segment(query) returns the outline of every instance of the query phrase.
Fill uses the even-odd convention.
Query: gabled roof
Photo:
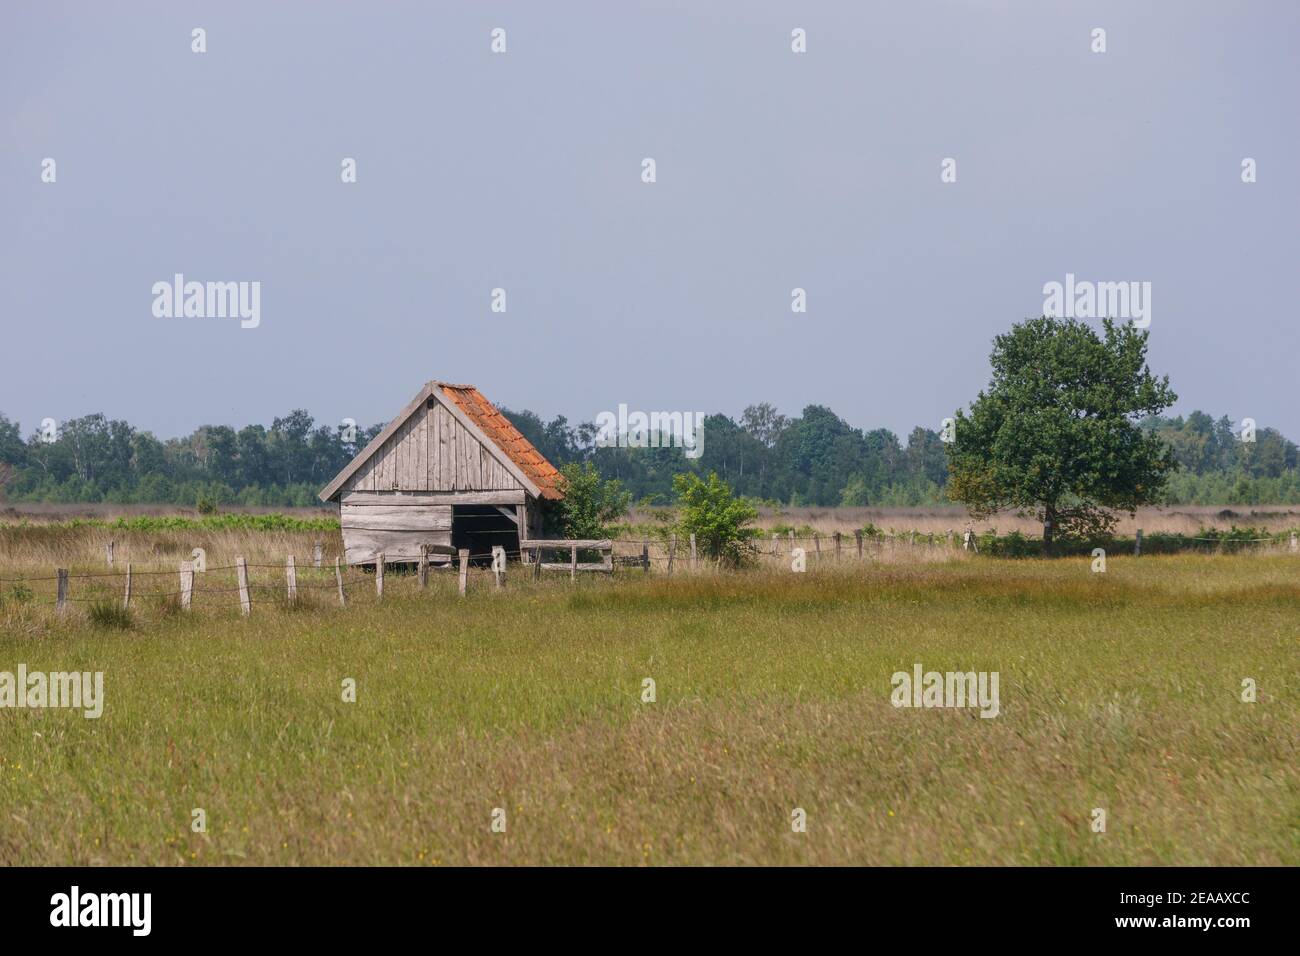
[[[540,491],[540,496],[557,500],[563,497],[558,484],[559,472],[482,393],[472,386],[437,383],[445,395],[453,401],[468,418],[530,478]]]
[[[434,380],[428,382],[412,400],[319,494],[320,500],[329,501],[359,468],[383,447],[384,443],[432,398],[440,402],[524,487],[534,498],[562,499],[559,482],[559,473],[490,401],[471,385],[454,385]]]

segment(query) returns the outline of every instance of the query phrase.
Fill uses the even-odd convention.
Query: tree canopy
[[[1104,319],[1100,333],[1080,321],[1042,317],[1021,322],[995,340],[991,357],[992,380],[966,411],[956,412],[954,440],[948,445],[949,497],[964,502],[975,517],[984,517],[1005,509],[1034,513],[1043,521],[1046,548],[1057,533],[1090,534],[1112,528],[1118,510],[1132,512],[1140,505],[1157,502],[1177,462],[1171,447],[1151,430],[1139,427],[1143,419],[1157,415],[1177,400],[1166,377],[1154,376],[1146,364],[1148,331]]]

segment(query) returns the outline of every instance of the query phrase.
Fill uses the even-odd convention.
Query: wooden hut
[[[473,386],[431,381],[318,495],[324,501],[339,501],[346,562],[351,566],[373,563],[380,552],[388,563],[418,561],[422,544],[468,548],[472,556],[489,555],[496,544],[512,555],[520,550],[520,541],[540,537],[543,502],[561,500],[557,471],[491,402]]]

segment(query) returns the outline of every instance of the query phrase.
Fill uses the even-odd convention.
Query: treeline
[[[222,425],[201,427],[187,437],[162,440],[123,421],[93,414],[62,423],[53,442],[38,431],[24,440],[19,425],[0,413],[0,500],[67,503],[87,502],[197,504],[202,510],[223,505],[266,506],[319,506],[318,492],[383,426],[356,429],[354,434],[341,427],[318,426],[307,412],[298,409],[266,426],[250,424],[238,430]]]
[[[1143,423],[1145,427],[1158,433],[1172,448],[1181,468],[1171,478],[1166,495],[1169,504],[1300,504],[1300,456],[1296,445],[1272,428],[1256,429],[1253,441],[1242,441],[1240,428],[1225,416],[1217,420],[1200,410],[1185,417],[1154,417]]]
[[[203,426],[185,438],[163,439],[97,413],[62,423],[53,442],[37,431],[24,438],[19,424],[0,414],[0,500],[23,502],[90,502],[178,504],[207,510],[224,505],[285,507],[318,505],[317,493],[384,425],[349,429],[317,424],[307,412],[297,409],[269,425]],[[857,430],[825,406],[811,405],[798,416],[783,416],[769,403],[748,406],[737,420],[718,414],[705,418],[702,456],[687,459],[680,447],[646,448],[596,447],[596,427],[588,423],[572,425],[561,415],[547,422],[530,411],[502,410],[553,464],[591,461],[605,478],[619,478],[638,500],[671,501],[674,474],[716,472],[740,495],[790,506],[909,506],[947,503],[945,447],[937,430],[915,427],[904,442],[888,429]],[[1272,429],[1258,429],[1253,442],[1241,442],[1232,422],[1197,411],[1184,418],[1152,418],[1143,424],[1167,440],[1183,468],[1171,481],[1166,499],[1169,504],[1300,504],[1297,446]]]
[[[906,447],[889,429],[865,431],[854,428],[825,406],[808,406],[798,418],[781,415],[769,402],[747,407],[737,421],[723,415],[706,416],[703,427],[703,454],[689,459],[680,447],[638,448],[595,447],[595,427],[586,423],[572,428],[562,416],[546,423],[533,413],[503,410],[523,433],[553,462],[592,461],[606,478],[618,478],[637,499],[671,501],[673,476],[681,472],[716,473],[739,495],[790,505],[910,505],[941,501],[946,472],[945,456],[939,432],[918,427],[908,436]]]
[[[672,476],[683,471],[716,472],[740,495],[790,506],[912,506],[950,503],[944,493],[947,476],[946,456],[939,432],[918,426],[909,433],[905,445],[890,429],[857,430],[827,407],[812,404],[796,417],[781,415],[769,402],[747,407],[737,421],[719,414],[705,418],[703,455],[691,461],[680,448],[594,448],[594,425],[571,426],[563,416],[546,423],[532,412],[506,412],[523,434],[554,462],[591,460],[605,477],[619,478],[635,497],[667,502],[672,496]],[[1272,428],[1257,429],[1254,442],[1243,442],[1227,416],[1216,420],[1199,410],[1186,417],[1150,417],[1142,426],[1161,435],[1172,447],[1182,467],[1170,483],[1166,497],[1167,504],[1300,504],[1300,479],[1296,445]]]

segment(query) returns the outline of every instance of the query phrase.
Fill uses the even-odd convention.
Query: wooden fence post
[[[106,560],[108,565],[111,566],[114,564],[114,559],[115,543],[113,540],[109,540],[106,544]]]
[[[1140,528],[1136,530],[1134,553],[1135,557],[1140,556],[1142,543],[1143,532]]]
[[[815,548],[815,557],[819,561],[821,553],[820,548],[820,537],[818,532],[814,532],[813,537]]]
[[[650,563],[648,545],[648,538],[643,538],[642,559],[641,557],[643,571],[648,574],[650,570]]]
[[[492,566],[495,583],[495,590],[501,590],[504,585],[504,573],[503,568],[505,560],[505,556],[504,547],[497,545],[492,548],[493,555]]]
[[[837,531],[833,533],[835,559],[837,563],[841,557],[841,533]]]
[[[313,545],[313,561],[314,567],[318,568],[322,567],[323,548],[322,543],[318,542]]]
[[[779,536],[776,534],[772,534],[772,555],[774,556],[778,555]]]
[[[541,548],[534,550],[532,555],[533,581],[539,581],[541,577],[543,555]]]
[[[691,569],[693,572],[697,570],[698,565],[697,552],[696,535],[693,533],[690,534],[690,556]]]
[[[68,594],[69,573],[67,569],[59,568],[57,571],[57,582],[56,611],[61,613],[66,611]]]
[[[1292,531],[1290,534],[1289,548],[1291,552],[1295,552],[1300,551],[1300,539],[1298,539],[1296,531]]]
[[[462,597],[466,595],[469,550],[463,548],[458,550],[459,564],[459,593]]]
[[[125,582],[124,601],[123,605],[124,609],[129,609],[131,600],[132,580],[132,567],[130,562],[126,565]]]
[[[667,574],[670,575],[672,574],[677,542],[677,537],[674,532],[670,537],[670,544],[667,565]],[[1293,536],[1293,544],[1294,542],[1294,534]]]
[[[947,547],[950,551],[953,547],[954,541],[954,533],[952,529],[948,529],[947,534]]]
[[[251,595],[250,597],[247,563],[244,557],[240,556],[235,559],[242,614],[247,615],[251,614]]]
[[[576,580],[577,556],[577,549],[576,545],[571,546],[570,565],[570,571],[571,581]]]
[[[418,570],[418,582],[421,589],[425,588],[427,584],[428,568],[428,546],[423,543],[420,547],[420,554]]]
[[[863,557],[863,533],[860,529],[854,531],[855,538],[857,557],[860,561]]]
[[[346,597],[341,569],[340,558],[336,557],[335,569],[336,573],[336,579],[339,601],[341,607],[347,607]]]
[[[286,570],[287,596],[289,604],[296,603],[298,595],[296,577],[296,563],[294,555],[289,555],[287,559]]]
[[[187,561],[180,564],[179,574],[180,578],[180,601],[182,610],[187,611],[191,609],[194,578],[193,563]]]
[[[377,596],[382,601],[384,588],[384,576],[386,561],[384,552],[380,552],[376,556],[375,583]]]

